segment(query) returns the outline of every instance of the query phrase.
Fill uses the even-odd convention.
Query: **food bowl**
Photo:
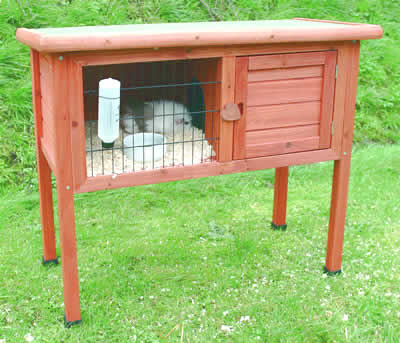
[[[139,133],[131,135],[124,137],[124,154],[126,154],[129,159],[134,160],[138,162],[148,162],[157,161],[163,158],[166,153],[166,145],[167,140],[163,135],[150,133]]]

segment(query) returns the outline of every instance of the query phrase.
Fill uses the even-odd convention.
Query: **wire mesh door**
[[[220,80],[218,59],[203,59],[199,60],[182,60],[85,67],[83,71],[84,84],[85,131],[87,172],[87,176],[118,174],[169,167],[193,165],[201,163],[209,163],[217,160],[219,132],[219,102]],[[98,112],[104,110],[102,103],[104,100],[117,101],[120,107],[116,116],[118,123],[115,139],[111,142],[105,142],[100,133],[104,125],[102,116]],[[99,81],[107,79],[120,81],[119,98],[110,99],[99,90]]]

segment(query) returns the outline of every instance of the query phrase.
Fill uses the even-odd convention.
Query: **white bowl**
[[[150,133],[137,133],[137,134],[126,136],[124,139],[124,152],[130,160],[134,160],[138,162],[148,162],[157,161],[163,158],[166,153],[166,147],[165,143],[167,142],[166,138],[163,135]],[[154,151],[154,157],[152,156]]]

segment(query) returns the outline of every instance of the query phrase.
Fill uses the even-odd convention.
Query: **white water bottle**
[[[102,140],[103,148],[112,148],[115,140],[118,138],[119,134],[120,103],[120,81],[111,78],[99,80],[98,124],[98,137]]]

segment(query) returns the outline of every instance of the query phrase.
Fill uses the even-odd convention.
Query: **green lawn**
[[[83,323],[70,329],[64,329],[61,266],[41,266],[41,241],[38,196],[36,191],[29,194],[10,188],[0,198],[0,342],[23,342],[33,336],[35,342],[160,342],[181,342],[182,326],[184,342],[398,342],[400,335],[400,196],[400,145],[358,147],[354,150],[343,262],[343,274],[337,277],[328,277],[321,272],[324,264],[329,212],[332,162],[291,168],[288,207],[288,231],[276,232],[270,229],[273,192],[273,170],[100,192],[76,196],[76,213],[79,269]],[[167,339],[161,339],[177,326]]]
[[[33,341],[40,342],[279,342],[399,342],[400,334],[400,117],[400,33],[398,0],[263,0],[203,1],[212,7],[213,14],[198,0],[58,0],[2,0],[0,7],[0,343]],[[15,40],[16,27],[50,27],[168,22],[209,21],[214,18],[224,20],[251,20],[305,17],[381,24],[385,32],[383,39],[362,42],[354,141],[360,144],[375,142],[388,145],[357,145],[354,155],[350,190],[342,276],[328,277],[323,274],[329,214],[332,162],[291,168],[288,210],[288,231],[276,232],[270,229],[273,192],[273,170],[80,195],[76,196],[76,215],[83,324],[71,329],[64,329],[61,266],[41,266],[41,239],[34,148],[29,49]]]

